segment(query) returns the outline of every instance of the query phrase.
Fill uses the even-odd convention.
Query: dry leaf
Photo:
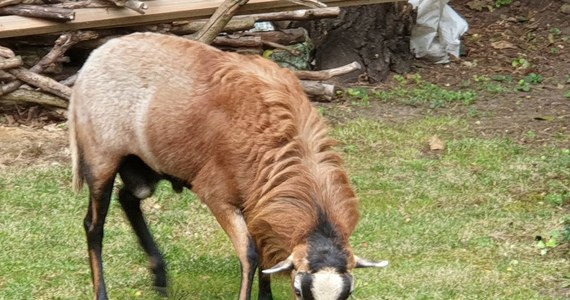
[[[484,0],[472,0],[474,1],[470,1],[467,3],[466,4],[470,9],[478,11],[482,11],[484,7],[485,8],[488,8],[489,6],[489,2]]]
[[[505,41],[499,41],[491,43],[491,47],[492,47],[495,49],[515,49],[516,47],[516,46],[509,42]]]
[[[444,142],[437,136],[432,136],[429,141],[430,150],[434,151],[439,150],[443,150],[445,147]]]

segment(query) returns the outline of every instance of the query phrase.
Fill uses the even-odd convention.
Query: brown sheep
[[[242,275],[239,299],[250,299],[254,271],[260,266],[259,299],[271,299],[270,273],[290,271],[297,299],[346,299],[354,288],[353,267],[384,267],[388,262],[372,262],[353,256],[348,240],[359,219],[358,200],[350,185],[339,155],[332,150],[335,141],[327,137],[327,128],[316,110],[309,102],[294,74],[263,58],[224,52],[200,43],[181,38],[151,33],[137,33],[110,41],[92,53],[83,67],[74,88],[69,111],[69,125],[75,190],[79,191],[85,181],[89,188],[89,206],[84,222],[96,299],[107,299],[101,257],[104,226],[116,173],[120,175],[123,185],[119,193],[119,201],[150,262],[155,277],[154,286],[166,294],[166,270],[164,260],[149,231],[140,208],[140,201],[152,195],[158,180],[169,180],[178,193],[185,187],[194,191],[209,208],[231,240],[241,263]]]

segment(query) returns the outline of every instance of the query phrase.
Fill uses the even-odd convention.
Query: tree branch
[[[68,87],[48,77],[43,76],[33,72],[21,67],[17,68],[6,71],[13,75],[22,81],[65,99],[69,99],[71,95],[71,88]]]
[[[362,66],[356,61],[349,64],[336,68],[326,70],[316,71],[295,71],[296,76],[300,79],[305,80],[327,80],[333,77],[349,73],[358,70],[362,69]]]
[[[62,108],[67,108],[68,102],[61,98],[48,94],[38,91],[23,89],[19,89],[7,95],[0,96],[0,102],[5,104],[10,103],[18,103],[25,102]]]
[[[247,3],[249,0],[225,0],[222,4],[215,12],[210,18],[206,24],[193,36],[193,39],[207,44],[211,44],[216,37],[223,29],[233,16],[236,12],[239,7]]]

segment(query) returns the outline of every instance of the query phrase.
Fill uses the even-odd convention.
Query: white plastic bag
[[[409,0],[409,3],[418,8],[417,22],[412,30],[411,43],[411,48],[417,58],[424,58],[439,63],[445,63],[449,62],[449,53],[459,58],[460,44],[460,38],[468,29],[468,23],[448,5],[449,0]]]

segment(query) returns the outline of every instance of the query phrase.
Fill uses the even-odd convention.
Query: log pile
[[[338,17],[340,11],[339,7],[325,8],[323,3],[315,0],[287,0],[292,3],[314,7],[309,9],[252,14],[232,17],[248,0],[225,0],[209,19],[185,20],[177,20],[164,23],[132,25],[130,21],[124,26],[69,31],[59,34],[48,33],[29,36],[17,36],[6,38],[0,38],[0,105],[10,103],[31,103],[51,107],[66,108],[77,71],[90,51],[112,38],[133,32],[148,31],[177,35],[211,44],[224,50],[262,54],[266,49],[277,49],[296,55],[296,50],[290,46],[307,41],[307,32],[301,28],[285,29],[269,31],[251,31],[257,22],[266,21],[296,21]],[[148,3],[135,0],[0,0],[0,15],[11,15],[24,16],[52,22],[72,22],[75,18],[76,13],[83,9],[106,8],[120,9],[143,15],[154,1]],[[302,81],[308,94],[320,99],[332,99],[338,90],[335,86],[319,82],[337,75],[360,69],[360,64],[355,63],[324,71],[298,71],[297,75]],[[252,0],[260,3],[266,0]],[[29,34],[22,30],[22,35]],[[0,37],[3,31],[0,26]]]

